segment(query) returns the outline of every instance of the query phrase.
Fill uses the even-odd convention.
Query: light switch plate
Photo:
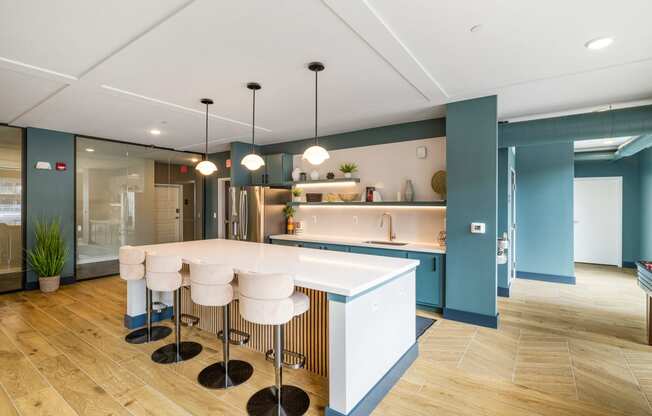
[[[486,224],[484,223],[477,223],[473,222],[475,223],[471,223],[471,233],[478,234],[485,234],[486,230]]]
[[[416,150],[416,154],[417,158],[421,159],[425,159],[427,156],[427,148],[424,146],[418,146]]]

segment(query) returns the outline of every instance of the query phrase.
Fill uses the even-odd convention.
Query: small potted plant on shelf
[[[340,165],[339,170],[343,173],[345,178],[351,178],[353,173],[357,172],[358,168],[356,164],[354,163],[348,162]]]
[[[294,221],[293,219],[296,212],[294,207],[287,205],[283,210],[285,216],[287,221],[286,220],[286,225],[287,233],[290,234],[294,234]]]
[[[292,197],[292,201],[295,202],[302,202],[302,199],[303,191],[301,188],[295,187],[291,189]]]
[[[39,278],[39,286],[42,292],[46,293],[55,291],[59,288],[60,282],[60,275],[64,267],[68,253],[69,252],[61,232],[60,219],[56,218],[48,222],[45,220],[35,220],[35,237],[36,241],[34,247],[26,253],[29,265]]]

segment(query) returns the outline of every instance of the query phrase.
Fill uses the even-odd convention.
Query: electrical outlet
[[[317,216],[312,216],[313,224],[317,224]]]
[[[353,216],[353,224],[356,225],[358,224],[358,216]]]

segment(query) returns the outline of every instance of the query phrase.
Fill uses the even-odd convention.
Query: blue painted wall
[[[62,273],[62,278],[71,278],[74,273],[74,228],[75,220],[74,216],[75,196],[74,180],[75,170],[75,140],[74,135],[55,131],[32,128],[26,128],[26,234],[26,249],[31,249],[34,245],[34,219],[60,217],[64,237],[69,249],[69,258]],[[33,288],[38,278],[31,270],[27,275],[27,288]],[[52,165],[52,170],[36,170],[35,166],[37,161],[46,161]],[[67,164],[67,171],[54,171],[55,162],[63,162]]]
[[[515,168],[515,148],[511,147],[509,148],[502,148],[498,150],[498,230],[497,234],[499,238],[505,233],[509,236],[509,226],[512,216],[512,208],[511,204],[512,190],[510,186],[510,171]],[[511,283],[509,279],[511,273],[512,253],[509,249],[507,253],[508,258],[507,263],[497,266],[497,281],[498,287],[506,290],[499,289],[499,294],[507,295]]]
[[[630,265],[639,259],[641,239],[640,227],[641,215],[641,202],[640,163],[638,154],[615,161],[575,161],[575,177],[623,177],[623,217],[622,221],[623,239],[622,244],[623,264]]]
[[[572,143],[553,144],[518,147],[516,154],[517,187],[516,194],[516,205],[517,241],[516,255],[517,271],[555,276],[574,277],[574,237],[573,204],[574,152]]]
[[[496,245],[497,215],[497,96],[492,96],[448,104],[446,121],[448,186],[446,280],[446,307],[444,314],[460,316],[457,312],[469,313],[477,318],[484,317],[497,322],[497,311],[496,294],[497,290]],[[471,234],[470,227],[471,222],[482,222],[486,224],[486,234]]]
[[[641,243],[640,258],[646,260],[652,260],[652,147],[640,153],[640,158],[641,212]]]

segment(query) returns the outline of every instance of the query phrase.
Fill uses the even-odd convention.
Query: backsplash
[[[323,180],[328,172],[333,172],[338,178],[343,176],[338,169],[341,163],[352,162],[358,164],[358,171],[353,175],[361,180],[358,185],[349,187],[314,187],[306,188],[306,192],[333,193],[359,193],[361,198],[366,186],[373,186],[381,182],[384,187],[380,191],[384,201],[396,201],[398,192],[403,193],[405,181],[409,178],[413,184],[416,201],[430,201],[442,198],[431,189],[431,178],[436,171],[446,169],[446,138],[433,138],[418,140],[329,151],[331,157],[320,166],[315,167],[302,160],[300,155],[294,156],[294,166],[300,168],[309,175],[314,168],[318,171]],[[446,210],[442,208],[369,207],[339,206],[299,206],[296,211],[296,220],[305,222],[306,234],[383,240],[387,238],[387,223],[381,229],[380,222],[383,212],[389,212],[393,218],[394,231],[397,239],[409,242],[436,242],[440,231],[445,230],[445,220]],[[417,150],[425,146],[426,152],[425,158],[417,158]]]

